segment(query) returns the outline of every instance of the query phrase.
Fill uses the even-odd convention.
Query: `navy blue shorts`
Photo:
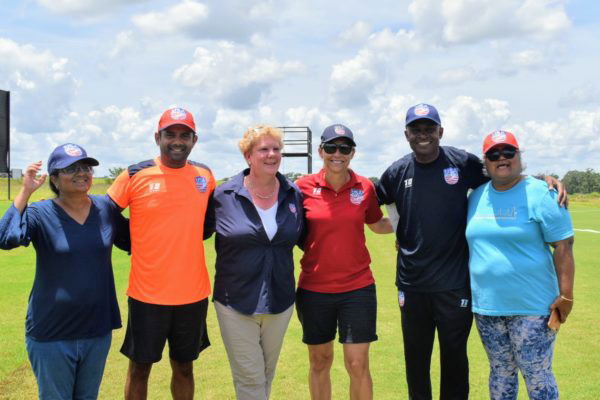
[[[369,343],[377,340],[376,327],[377,301],[375,283],[363,288],[343,293],[320,293],[298,288],[296,296],[296,304],[297,314],[303,329],[303,342],[309,345],[315,345],[327,343],[335,339],[336,327],[339,332],[339,342],[344,344],[359,343]]]
[[[208,299],[189,304],[179,305],[160,305],[145,303],[128,297],[128,322],[124,342],[121,349],[122,353],[136,363],[152,363],[160,361],[165,344],[168,340],[170,358],[179,362],[189,362],[197,359],[201,351],[210,346],[206,324],[206,320],[208,304]]]

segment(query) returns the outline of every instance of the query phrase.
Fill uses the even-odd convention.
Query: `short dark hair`
[[[49,185],[52,192],[58,197],[60,194],[59,190],[56,185],[52,182],[52,179],[49,179]],[[58,175],[58,171],[55,171],[50,174],[50,178],[54,176],[55,177],[59,176]]]

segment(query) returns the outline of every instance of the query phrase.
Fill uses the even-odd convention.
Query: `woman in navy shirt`
[[[48,162],[51,189],[56,195],[55,199],[39,201],[27,206],[28,199],[46,180],[47,174],[36,177],[42,166],[41,161],[29,165],[24,176],[22,189],[0,221],[0,248],[7,250],[32,243],[36,251],[36,273],[30,296],[26,320],[26,346],[33,371],[37,379],[40,399],[97,398],[99,387],[111,341],[112,330],[122,326],[116,295],[111,260],[112,243],[125,250],[129,250],[128,221],[121,216],[119,208],[107,196],[87,195],[92,183],[93,166],[98,166],[98,161],[88,156],[85,150],[76,144],[67,143],[58,147],[51,153]]]
[[[208,212],[206,233],[216,232],[215,246],[217,255],[214,288],[214,302],[222,336],[230,363],[237,398],[247,400],[264,400],[269,398],[272,383],[285,332],[292,314],[295,295],[293,248],[299,240],[304,226],[301,194],[295,185],[278,172],[283,144],[281,131],[268,126],[260,126],[250,129],[245,133],[239,145],[249,167],[227,182],[217,187],[214,193],[214,213]]]

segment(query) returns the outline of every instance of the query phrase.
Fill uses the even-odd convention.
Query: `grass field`
[[[598,317],[599,297],[596,290],[600,285],[600,234],[591,231],[600,232],[600,199],[573,196],[570,208],[575,228],[588,231],[577,231],[575,248],[576,268],[575,307],[567,324],[562,327],[556,346],[554,368],[563,399],[598,399],[600,395],[600,325]],[[28,295],[33,280],[35,256],[32,248],[21,248],[6,252],[0,252],[0,388],[0,399],[36,399],[37,388],[28,363],[24,345],[24,321]],[[377,282],[379,307],[378,312],[378,341],[371,346],[371,365],[376,399],[398,399],[407,398],[404,370],[403,354],[396,289],[394,285],[395,269],[395,253],[392,235],[380,236],[368,233],[368,243],[373,261],[372,266]],[[273,387],[272,399],[301,400],[308,399],[307,373],[308,365],[306,348],[301,342],[300,324],[294,315],[286,336]],[[195,364],[197,398],[218,400],[235,399],[227,360],[220,336],[214,310],[210,308],[208,321],[212,344]],[[123,339],[124,329],[115,331],[100,395],[101,399],[121,399],[128,360],[118,352]],[[487,399],[487,360],[474,327],[469,344],[471,391],[473,399]],[[150,399],[170,399],[169,386],[170,374],[166,353],[163,361],[155,365],[151,377],[149,392]],[[125,293],[129,268],[128,255],[115,249],[113,258],[115,275],[123,319],[126,320],[126,300]],[[341,348],[337,345],[332,377],[334,399],[347,399],[347,379],[341,356]],[[435,349],[432,365],[434,398],[437,398],[439,379],[438,353]],[[206,242],[208,266],[214,265],[215,255],[212,240]],[[6,199],[6,183],[0,181],[0,199]],[[0,200],[0,212],[4,211],[11,204],[6,200]],[[106,190],[106,185],[94,186],[94,192],[101,193]],[[519,399],[527,399],[524,388],[522,384]],[[48,191],[40,193],[37,197],[49,197]],[[13,186],[13,197],[17,190]]]

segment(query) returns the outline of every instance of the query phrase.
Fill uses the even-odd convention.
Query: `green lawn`
[[[568,323],[562,327],[556,346],[554,368],[563,399],[597,399],[600,391],[600,326],[597,316],[598,300],[597,289],[600,285],[600,234],[591,232],[576,232],[576,269],[575,307]],[[0,334],[0,399],[36,399],[36,384],[28,363],[24,345],[24,319],[28,296],[34,273],[34,254],[32,248],[21,248],[8,252],[0,252],[0,312],[2,316]],[[395,270],[395,253],[392,236],[378,236],[368,233],[368,242],[373,261],[372,266],[377,281],[379,306],[378,327],[379,340],[372,345],[371,364],[376,399],[390,399],[407,398],[397,296],[394,284]],[[308,365],[306,348],[301,342],[301,331],[297,318],[293,317],[284,344],[273,388],[273,399],[308,399],[307,372]],[[212,344],[195,364],[198,399],[235,399],[226,355],[220,338],[214,310],[210,308],[208,321]],[[113,346],[110,353],[100,395],[102,399],[121,398],[127,364],[127,359],[118,352],[125,332],[121,329],[114,332]],[[468,348],[471,364],[471,399],[487,399],[487,360],[474,327]],[[576,229],[600,230],[600,201],[584,198],[573,201],[570,208]],[[153,368],[149,391],[151,399],[168,399],[170,374],[166,354],[164,359]],[[124,320],[126,319],[126,303],[125,292],[129,268],[127,254],[115,249],[114,264],[119,299]],[[347,398],[347,379],[338,345],[332,374],[334,400]],[[437,348],[433,356],[432,371],[435,399],[440,379]],[[4,211],[10,204],[6,199],[5,184],[0,183],[0,211]],[[215,257],[212,240],[206,243],[208,263],[212,267]],[[527,399],[524,388],[522,384],[519,399]],[[106,185],[93,188],[95,192],[104,192]],[[48,197],[50,193],[42,192],[37,198]]]

